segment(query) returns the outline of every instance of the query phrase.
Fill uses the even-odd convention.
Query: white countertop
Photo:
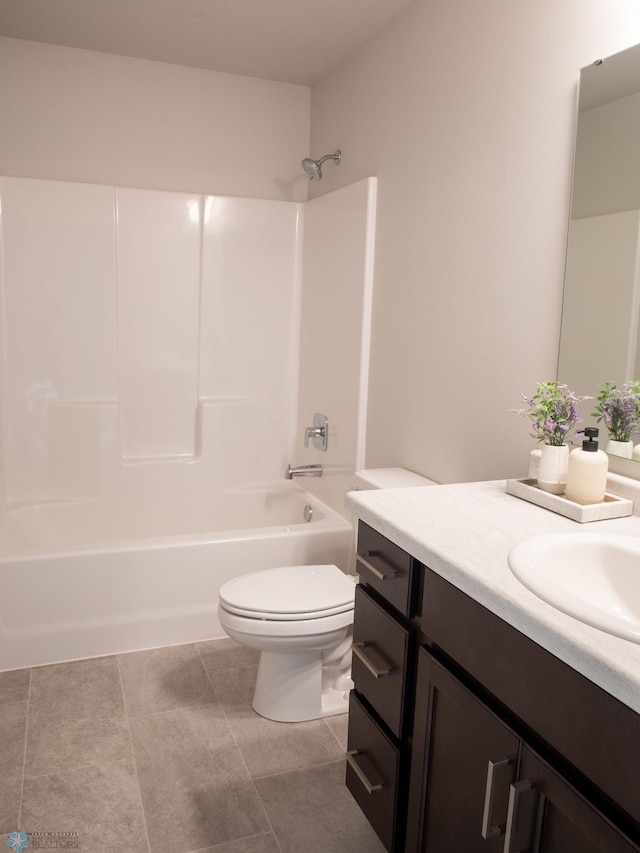
[[[640,518],[637,514],[626,518],[581,524],[506,493],[504,481],[351,492],[347,494],[346,505],[348,510],[508,623],[640,714],[640,644],[610,635],[566,615],[540,599],[517,580],[509,568],[506,556],[514,545],[533,536],[557,532],[603,531],[640,536]],[[616,494],[635,497],[637,511],[640,505],[638,494],[609,486]]]

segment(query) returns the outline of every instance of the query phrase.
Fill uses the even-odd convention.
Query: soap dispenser
[[[608,468],[608,458],[605,452],[598,449],[598,443],[595,439],[599,434],[598,428],[591,427],[584,430],[585,439],[582,444],[582,449],[576,448],[569,455],[565,496],[569,500],[582,505],[602,502],[605,497]]]

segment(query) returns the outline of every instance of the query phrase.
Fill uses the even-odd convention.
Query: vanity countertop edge
[[[524,540],[547,533],[599,531],[640,536],[640,516],[634,515],[624,518],[581,524],[508,494],[505,480],[424,487],[348,492],[345,505],[349,511],[499,617],[636,712],[640,714],[640,644],[614,636],[576,620],[543,601],[518,581],[509,568],[507,558],[512,547]]]

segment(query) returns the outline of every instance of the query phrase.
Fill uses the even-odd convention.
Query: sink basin
[[[640,643],[640,537],[601,533],[561,533],[545,535],[526,540],[513,548],[508,557],[509,568],[517,578],[536,595],[555,607],[581,621],[614,635]]]

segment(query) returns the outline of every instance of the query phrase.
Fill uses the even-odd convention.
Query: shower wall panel
[[[266,481],[282,477],[294,440],[297,397],[301,265],[299,231],[300,205],[263,200],[209,197],[206,201],[203,255],[200,395],[203,400],[216,401],[235,401],[235,409],[244,413],[240,424],[235,415],[232,428],[243,449],[237,464],[246,471],[245,478]],[[226,435],[224,439],[227,449],[233,435]],[[241,435],[236,430],[244,424]]]
[[[211,197],[4,177],[0,181],[1,223],[2,366],[0,437],[4,499],[10,501],[97,497],[142,503],[149,488],[174,497],[187,487],[204,493],[219,486],[244,486],[280,478],[292,448],[297,400],[300,288],[299,206],[295,203]]]
[[[0,181],[0,197],[2,212],[2,278],[4,363],[1,387],[3,464],[6,498],[26,500],[47,495],[50,454],[48,430],[48,410],[50,402],[61,399],[103,400],[117,396],[116,362],[115,243],[114,189],[109,187],[2,177]]]
[[[340,512],[344,512],[344,495],[353,485],[353,472],[364,465],[365,439],[374,261],[377,184],[376,178],[369,178],[311,200],[305,205],[303,286],[301,332],[298,448],[296,454],[296,462],[322,463],[326,477],[309,481],[308,488]],[[314,411],[328,416],[330,428],[327,452],[301,446],[305,426],[311,425]]]
[[[117,189],[117,254],[118,366],[121,450],[124,458],[141,458],[194,456],[196,452],[196,414],[198,399],[198,358],[200,291],[201,197],[172,192]]]

